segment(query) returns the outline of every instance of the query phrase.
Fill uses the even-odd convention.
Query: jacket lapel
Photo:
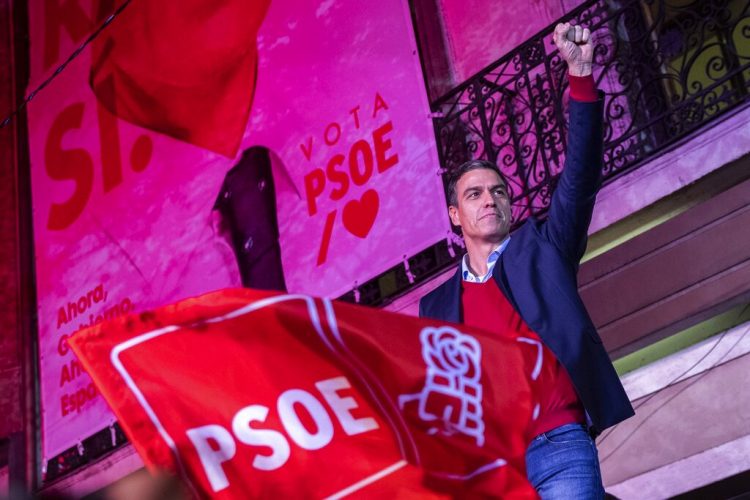
[[[461,310],[461,265],[459,264],[457,271],[446,283],[444,300],[442,301],[443,311],[436,311],[443,320],[455,323],[460,323],[462,319]]]
[[[516,311],[519,311],[518,305],[515,300],[515,298],[511,293],[507,282],[508,276],[508,271],[505,266],[505,263],[510,254],[509,250],[514,251],[516,247],[510,248],[514,241],[512,238],[505,250],[501,255],[493,270],[492,276],[501,291],[507,300],[509,301]]]

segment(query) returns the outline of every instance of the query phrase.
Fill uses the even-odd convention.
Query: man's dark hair
[[[449,173],[447,187],[447,196],[449,206],[458,206],[456,187],[459,180],[463,175],[470,171],[480,169],[487,169],[495,171],[502,181],[507,187],[507,181],[496,165],[490,161],[474,159],[476,160],[470,160],[462,164],[457,168]]]

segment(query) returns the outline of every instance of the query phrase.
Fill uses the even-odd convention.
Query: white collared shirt
[[[491,252],[487,259],[487,273],[480,277],[475,276],[470,270],[468,264],[468,254],[465,254],[462,260],[462,276],[464,281],[476,283],[483,283],[489,280],[492,275],[493,270],[500,256],[507,246],[510,240],[510,236],[507,236],[496,249]]]

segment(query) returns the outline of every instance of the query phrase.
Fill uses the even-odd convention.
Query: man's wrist
[[[573,64],[569,64],[569,75],[577,77],[585,77],[593,74],[591,62],[580,62]]]

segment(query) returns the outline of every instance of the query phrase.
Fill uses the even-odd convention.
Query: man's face
[[[484,168],[479,168],[468,172],[462,175],[456,184],[457,206],[449,206],[449,213],[452,223],[462,228],[464,238],[478,243],[483,241],[499,243],[509,233],[511,222],[511,207],[506,185],[495,171]]]

